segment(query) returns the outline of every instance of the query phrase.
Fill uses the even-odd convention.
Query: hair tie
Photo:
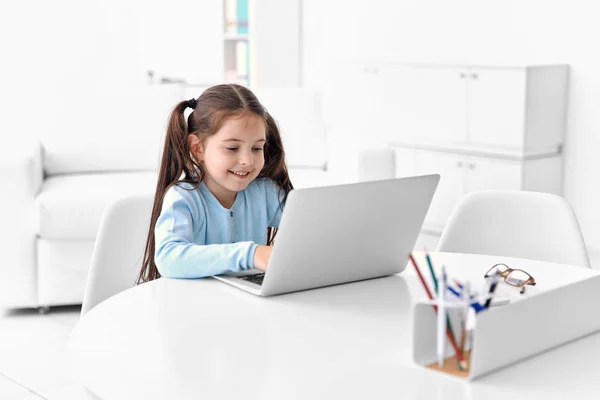
[[[197,104],[197,100],[194,98],[191,99],[187,101],[187,106],[190,108],[195,109]]]

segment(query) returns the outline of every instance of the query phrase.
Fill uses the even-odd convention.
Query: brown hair
[[[257,179],[267,177],[272,179],[283,192],[281,207],[285,204],[289,192],[293,189],[285,162],[285,155],[282,141],[277,123],[248,88],[236,84],[223,84],[208,88],[198,98],[180,102],[175,107],[170,115],[158,177],[151,218],[142,265],[137,284],[160,278],[154,259],[155,247],[154,229],[162,208],[163,199],[168,189],[173,185],[180,182],[186,182],[197,188],[204,176],[203,167],[192,157],[187,138],[191,133],[203,140],[217,133],[227,119],[245,113],[252,113],[262,118],[266,127],[266,142],[264,148],[265,163]],[[268,227],[267,245],[271,245],[277,232],[277,228]],[[188,107],[193,108],[192,112],[185,121],[184,112]]]

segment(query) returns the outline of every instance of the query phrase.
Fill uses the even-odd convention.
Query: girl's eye
[[[257,151],[261,151],[264,149],[262,148],[255,148],[252,150]]]
[[[236,151],[238,149],[236,148],[225,148],[228,150],[232,151]]]

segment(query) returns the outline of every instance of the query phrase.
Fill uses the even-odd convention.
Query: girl
[[[293,189],[285,163],[283,145],[276,122],[248,88],[234,84],[214,86],[204,91],[199,98],[180,102],[171,113],[160,167],[151,220],[142,267],[138,280],[139,284],[162,277],[179,278],[197,278],[254,268],[266,270],[271,252],[271,248],[288,194]],[[184,112],[188,107],[193,109],[185,124]]]

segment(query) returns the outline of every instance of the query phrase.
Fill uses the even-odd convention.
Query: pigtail
[[[271,178],[280,188],[280,192],[279,196],[281,200],[280,206],[282,210],[287,200],[287,196],[293,188],[285,161],[285,153],[278,125],[270,114],[266,111],[265,118],[267,129],[267,139],[264,150],[265,154],[265,164],[260,176]],[[272,245],[279,228],[268,227],[267,234],[267,245]]]
[[[187,137],[190,126],[186,125],[184,113],[187,107],[195,108],[196,99],[180,102],[172,111],[169,119],[165,141],[159,170],[150,223],[141,270],[137,279],[137,284],[160,278],[160,274],[154,261],[155,245],[154,229],[162,208],[163,199],[168,189],[175,183],[182,181],[198,185],[200,167],[189,155],[189,151],[187,143]]]

